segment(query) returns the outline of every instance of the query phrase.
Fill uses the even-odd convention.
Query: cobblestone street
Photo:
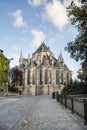
[[[66,109],[57,102],[50,97],[52,96],[34,96],[30,97],[28,96],[26,97],[12,98],[0,100],[0,130],[85,130],[87,129],[86,126],[82,125],[82,123],[81,123],[72,115],[70,111]]]

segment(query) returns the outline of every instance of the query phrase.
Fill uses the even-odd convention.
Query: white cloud
[[[64,6],[67,7],[69,6],[72,1],[72,0],[64,0]],[[79,7],[81,6],[80,0],[73,0],[76,5]]]
[[[17,51],[20,49],[15,45],[14,44],[13,48],[16,52]]]
[[[68,22],[68,18],[67,14],[66,7],[68,7],[72,1],[73,0],[64,0],[63,4],[61,1],[62,0],[53,0],[50,2],[46,2],[45,5],[44,10],[45,8],[45,10],[42,15],[44,18],[45,19],[46,19],[52,23],[60,30],[64,27],[64,24],[65,26]],[[79,6],[80,8],[81,4],[79,1],[81,0],[77,1],[79,0],[74,0],[74,3],[78,6]]]
[[[46,36],[45,35],[42,31],[37,30],[33,29],[32,32],[32,33],[34,37],[32,44],[33,42],[33,46],[37,46],[41,44],[45,39]]]
[[[31,5],[35,6],[39,6],[46,3],[47,0],[27,0],[28,4]]]
[[[27,25],[26,20],[25,22],[22,16],[22,10],[17,10],[14,12],[8,14],[14,18],[14,22],[13,23],[12,22],[13,26],[18,27],[25,27]]]
[[[58,29],[62,29],[65,24],[67,24],[68,21],[67,18],[68,20],[67,16],[66,9],[64,5],[59,1],[57,0],[53,0],[53,2],[46,3],[45,8],[45,12],[44,12],[47,17],[47,19],[53,23]]]

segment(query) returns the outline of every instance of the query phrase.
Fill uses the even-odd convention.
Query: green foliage
[[[9,64],[9,60],[3,55],[4,54],[0,52],[0,86],[5,85],[7,83],[8,79],[8,74]]]
[[[17,92],[18,94],[19,90],[18,86],[12,86],[14,87],[10,87],[9,90],[9,91],[16,92]]]
[[[86,86],[87,84],[84,84],[84,82],[80,82],[76,80],[74,81],[72,80],[71,79],[62,91],[63,96],[64,95],[68,95],[79,94],[87,94],[87,87]]]
[[[65,50],[71,54],[69,55],[77,61],[79,60],[81,61],[82,73],[80,73],[80,75],[78,77],[84,80],[85,83],[87,83],[87,1],[85,0],[81,0],[81,5],[80,7],[76,6],[74,2],[71,2],[71,4],[67,9],[69,20],[70,20],[72,25],[73,25],[77,28],[78,32],[78,34],[75,39],[74,41],[67,43],[67,47],[65,47]]]
[[[84,61],[86,60],[87,62],[87,2],[82,2],[81,7],[77,7],[74,3],[73,1],[71,4],[67,9],[69,19],[71,22],[71,24],[75,26],[78,30],[78,34],[74,41],[73,41],[69,43],[67,43],[67,47],[65,47],[65,50],[69,52],[71,57],[75,59],[76,61],[80,60]]]

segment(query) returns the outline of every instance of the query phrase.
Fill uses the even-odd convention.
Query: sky
[[[15,59],[10,62],[10,66],[13,67],[16,65],[19,65],[19,59],[21,51],[21,49],[23,54],[26,59],[30,53],[30,57],[32,57],[32,54],[41,44],[43,41],[48,47],[49,45],[50,49],[54,54],[57,59],[59,55],[61,51],[64,59],[64,61],[72,72],[73,76],[73,78],[76,78],[77,72],[77,71],[80,67],[80,63],[75,61],[74,59],[70,58],[70,54],[63,49],[65,48],[70,41],[73,41],[78,33],[76,27],[72,26],[67,16],[66,8],[70,3],[73,0],[0,0],[0,47],[4,52],[8,59],[14,58]],[[78,0],[74,0],[74,1],[77,6],[81,6],[78,2]]]

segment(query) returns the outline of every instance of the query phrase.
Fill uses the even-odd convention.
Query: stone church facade
[[[31,59],[29,55],[28,58],[24,58],[21,51],[19,62],[19,67],[23,72],[23,76],[24,90],[24,94],[27,95],[34,95],[51,94],[55,91],[59,91],[60,92],[63,88],[65,83],[66,84],[71,79],[72,75],[71,71],[69,69],[65,63],[64,65],[64,60],[61,53],[58,58],[58,59],[55,58],[53,52],[52,53],[48,46],[47,48],[46,43],[42,43],[40,47],[33,53]]]

